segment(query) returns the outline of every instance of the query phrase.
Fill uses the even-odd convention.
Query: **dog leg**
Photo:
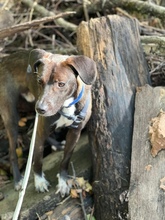
[[[42,170],[43,158],[44,142],[48,135],[48,129],[47,125],[44,124],[44,117],[39,116],[37,132],[36,137],[35,147],[34,152],[34,156],[33,160],[34,160],[33,166],[34,174],[34,182],[36,190],[36,191],[41,192],[49,191],[48,188],[50,184],[49,183],[46,179],[44,174]]]
[[[15,105],[14,107],[10,100],[5,100],[6,103],[8,103],[8,107],[3,107],[3,111],[1,115],[6,129],[9,140],[9,149],[10,161],[14,178],[14,181],[15,189],[18,190],[21,188],[22,184],[22,177],[19,170],[18,166],[18,162],[16,153],[16,149],[18,132],[18,115]],[[2,106],[5,106],[5,102],[4,104],[2,102]],[[11,103],[11,106],[10,104]]]
[[[81,129],[77,129],[71,128],[68,132],[66,138],[66,145],[64,149],[64,155],[63,159],[61,163],[60,170],[60,174],[57,175],[58,179],[57,192],[61,192],[60,193],[63,198],[64,196],[69,194],[71,187],[68,183],[67,181],[68,179],[68,168],[70,160],[71,157],[77,142],[78,142],[81,133]]]

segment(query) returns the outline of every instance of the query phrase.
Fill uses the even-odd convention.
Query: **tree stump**
[[[165,187],[165,176],[164,167],[165,155],[165,151],[161,151],[153,154],[153,148],[151,152],[151,146],[149,136],[149,126],[151,126],[152,119],[158,116],[161,110],[165,111],[165,88],[161,87],[157,87],[153,88],[149,86],[146,86],[139,89],[136,95],[135,109],[134,124],[134,129],[132,149],[131,176],[129,198],[129,207],[130,219],[145,220],[157,220],[161,220],[165,219],[165,205],[164,207],[165,199],[164,195]],[[161,145],[161,140],[157,143],[164,148],[165,142],[163,141]],[[163,132],[161,131],[157,131],[154,127],[154,132]]]
[[[89,125],[89,137],[92,148],[93,156],[93,164],[94,180],[93,184],[95,204],[95,215],[97,220],[123,219],[127,219],[128,204],[125,200],[126,191],[129,187],[130,175],[130,167],[131,149],[133,126],[134,103],[136,87],[150,82],[146,63],[144,58],[139,35],[138,24],[136,20],[125,17],[114,15],[91,20],[87,23],[83,21],[78,28],[77,37],[77,43],[79,52],[94,59],[97,65],[98,74],[96,82],[93,88],[93,113]]]

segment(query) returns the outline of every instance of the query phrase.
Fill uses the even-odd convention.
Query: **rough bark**
[[[157,87],[153,88],[149,86],[144,86],[146,87],[139,88],[136,97],[135,108],[134,125],[134,129],[132,149],[131,175],[129,198],[129,207],[130,219],[136,219],[140,220],[147,219],[152,219],[156,220],[165,219],[165,205],[164,190],[160,188],[161,182],[165,175],[164,171],[165,151],[160,151],[154,159],[151,153],[151,145],[149,139],[149,125],[151,125],[151,119],[157,117],[161,110],[165,111],[165,91],[164,87]],[[163,185],[165,185],[165,181],[163,181]]]
[[[115,15],[91,20],[88,23],[82,22],[77,31],[78,37],[77,41],[79,52],[93,58],[96,61],[98,73],[97,79],[93,89],[93,112],[89,128],[89,136],[92,148],[93,158],[94,184],[93,182],[95,205],[96,220],[127,219],[127,205],[124,201],[126,193],[129,187],[130,173],[130,167],[131,149],[133,126],[134,102],[136,86],[143,85],[149,82],[149,78],[146,64],[140,42],[138,27],[136,20],[129,19],[125,17],[120,17]]]

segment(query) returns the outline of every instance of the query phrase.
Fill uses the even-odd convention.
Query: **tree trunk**
[[[89,137],[92,148],[93,156],[93,163],[94,181],[93,185],[95,204],[95,215],[97,220],[127,219],[127,213],[128,205],[125,201],[126,192],[129,188],[130,172],[131,145],[132,141],[133,121],[135,92],[137,86],[143,85],[149,82],[147,67],[140,42],[138,27],[136,20],[131,19],[114,15],[115,16],[102,17],[98,19],[91,19],[88,23],[84,22],[79,26],[77,34],[77,43],[79,51],[83,54],[93,58],[97,64],[98,75],[93,90],[93,112],[89,126]]]

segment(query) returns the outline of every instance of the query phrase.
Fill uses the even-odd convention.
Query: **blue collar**
[[[84,85],[83,85],[81,90],[77,98],[75,99],[66,107],[64,108],[68,108],[73,105],[79,102],[83,95],[84,91]]]
[[[84,120],[87,113],[88,107],[90,103],[91,99],[90,97],[90,93],[89,93],[85,104],[83,108],[78,115],[73,115],[71,116],[65,113],[61,110],[58,112],[59,114],[65,117],[69,120],[73,120],[73,123],[68,127],[73,128],[78,128],[79,124]],[[74,99],[73,103],[75,101]]]

